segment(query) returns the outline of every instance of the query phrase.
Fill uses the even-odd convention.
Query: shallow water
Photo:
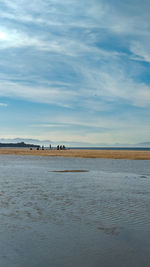
[[[142,267],[140,266],[148,267],[150,260],[150,161],[144,161],[117,160],[105,159],[84,159],[72,158],[20,156],[0,156],[0,266],[5,267],[45,267],[49,266],[56,267],[107,267],[111,266],[118,267]],[[86,170],[89,172],[52,172],[64,170]]]

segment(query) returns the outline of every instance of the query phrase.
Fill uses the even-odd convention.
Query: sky
[[[125,144],[133,144],[150,141],[150,44],[150,21],[149,16],[150,4],[149,0],[66,0],[0,0],[0,138],[30,138],[41,140],[49,140],[54,144],[63,142],[69,145],[83,145],[87,146]]]

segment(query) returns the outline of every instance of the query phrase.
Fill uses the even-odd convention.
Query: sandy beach
[[[103,158],[118,159],[122,159],[141,160],[150,160],[150,151],[140,151],[114,150],[93,150],[81,149],[83,150],[77,149],[70,149],[66,150],[58,151],[54,149],[50,150],[37,150],[33,149],[33,150],[28,149],[12,148],[1,148],[0,150],[0,154],[11,155],[22,155],[41,156],[48,156],[52,157],[54,156],[67,157],[71,157],[90,158]]]

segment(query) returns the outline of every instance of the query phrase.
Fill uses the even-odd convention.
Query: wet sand
[[[89,158],[97,158],[122,159],[141,160],[150,160],[150,151],[138,151],[130,150],[132,151],[126,150],[93,150],[81,149],[83,150],[77,149],[71,149],[59,151],[54,149],[50,150],[35,150],[15,148],[16,149],[8,148],[0,148],[0,154],[13,155],[22,155],[41,156],[47,156],[54,157],[52,156],[70,157]]]
[[[0,155],[0,267],[39,267],[43,266],[62,267],[121,267],[149,267],[150,259],[150,229],[149,225],[150,219],[150,166],[149,161],[100,159],[90,159],[67,157],[42,157],[26,156]],[[81,170],[88,170],[88,172],[77,172]],[[64,171],[61,173],[53,172],[53,170],[58,171]]]

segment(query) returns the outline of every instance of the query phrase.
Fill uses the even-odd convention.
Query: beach
[[[24,148],[0,148],[0,154],[3,155],[18,155],[45,156],[54,157],[52,156],[65,157],[69,157],[88,158],[97,158],[116,159],[120,159],[139,160],[150,160],[150,151],[146,151],[130,150],[107,150],[77,149],[70,149],[62,150],[50,149],[40,150],[32,149],[32,150]]]

